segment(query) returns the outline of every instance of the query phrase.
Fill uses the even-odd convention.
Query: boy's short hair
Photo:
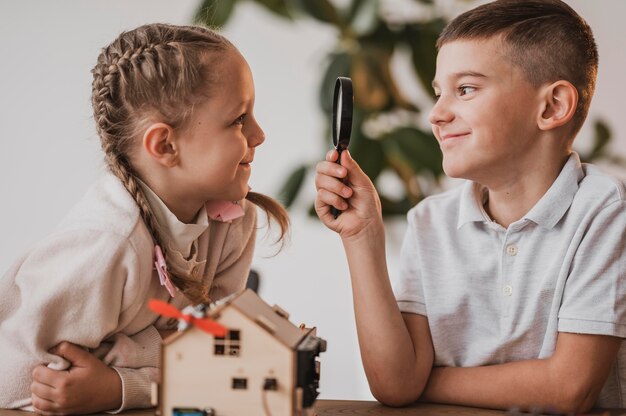
[[[500,36],[504,42],[505,52],[513,64],[520,68],[532,85],[536,87],[562,79],[571,82],[578,91],[577,109],[571,123],[573,136],[578,133],[583,124],[588,112],[595,87],[598,64],[598,52],[591,28],[570,6],[559,0],[498,0],[477,7],[460,15],[448,24],[439,37],[436,47],[440,48],[447,43],[458,40],[477,40]]]

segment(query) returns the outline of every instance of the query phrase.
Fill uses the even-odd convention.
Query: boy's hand
[[[71,367],[67,370],[61,371],[50,369],[43,365],[37,367],[32,371],[33,381],[31,385],[32,403],[36,412],[47,415],[58,414],[84,414],[116,409],[120,407],[122,402],[122,389],[121,380],[116,371],[79,346],[68,342],[63,342],[50,350],[51,353],[62,357],[71,363]]]
[[[326,160],[318,164],[316,168],[316,178],[315,182],[317,191],[315,206],[316,213],[325,225],[332,230],[340,234],[343,239],[350,239],[360,235],[364,235],[371,230],[379,232],[382,227],[382,218],[380,200],[373,184],[369,178],[352,158],[347,150],[342,153],[341,165],[335,163],[338,153],[335,149],[326,154]],[[340,215],[335,219],[330,211],[333,206],[342,211]],[[344,184],[341,179],[346,179]]]

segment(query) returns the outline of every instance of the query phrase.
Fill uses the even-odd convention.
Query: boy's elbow
[[[592,409],[598,397],[599,391],[596,389],[585,386],[578,386],[570,385],[562,391],[559,397],[558,403],[555,404],[555,412],[561,414],[575,414],[586,413]]]
[[[415,402],[419,399],[420,395],[421,394],[417,394],[409,392],[403,393],[405,392],[391,391],[384,392],[374,391],[372,388],[372,393],[376,400],[382,404],[386,406],[395,407],[401,407],[409,405]]]
[[[420,397],[424,389],[425,385],[417,385],[409,383],[404,383],[395,385],[391,384],[377,385],[370,384],[370,390],[375,399],[384,405],[392,407],[400,407],[409,405],[416,402]]]

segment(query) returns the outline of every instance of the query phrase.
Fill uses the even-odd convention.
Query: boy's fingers
[[[353,192],[351,188],[338,179],[329,176],[323,175],[317,175],[315,179],[316,190],[324,189],[331,192],[339,195],[344,198],[348,198],[351,197]]]
[[[348,178],[351,184],[358,186],[369,186],[371,182],[369,178],[363,171],[355,160],[351,156],[348,150],[342,152],[341,158],[342,164],[348,171]]]
[[[336,162],[338,154],[337,150],[336,149],[332,149],[326,153],[326,160],[332,162]]]
[[[348,208],[346,201],[337,195],[327,190],[323,189],[318,189],[317,196],[316,200],[325,204],[333,206],[341,210],[344,210]]]
[[[338,178],[344,178],[347,174],[346,168],[334,162],[325,161],[319,162],[316,166],[316,171],[318,174],[330,176]]]

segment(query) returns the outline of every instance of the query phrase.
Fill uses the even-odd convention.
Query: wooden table
[[[384,416],[412,415],[421,416],[492,416],[513,415],[513,413],[486,409],[445,405],[421,403],[406,407],[400,408],[385,407],[374,401],[330,400],[317,400],[314,415],[319,416],[369,415]],[[626,416],[626,410],[609,410],[605,411],[593,412],[589,415],[608,416]],[[129,411],[121,413],[122,416],[154,416],[154,409],[149,410]],[[6,410],[0,409],[0,416],[26,416],[33,414],[14,410]]]
[[[386,407],[375,401],[326,400],[318,400],[315,407],[317,416],[367,415],[394,416],[405,415],[428,416],[444,416],[442,415],[466,416],[529,415],[528,413],[518,413],[476,408],[426,403],[419,403],[407,407],[397,408]],[[589,415],[608,416],[626,416],[626,409],[622,410],[606,410],[589,413]]]

